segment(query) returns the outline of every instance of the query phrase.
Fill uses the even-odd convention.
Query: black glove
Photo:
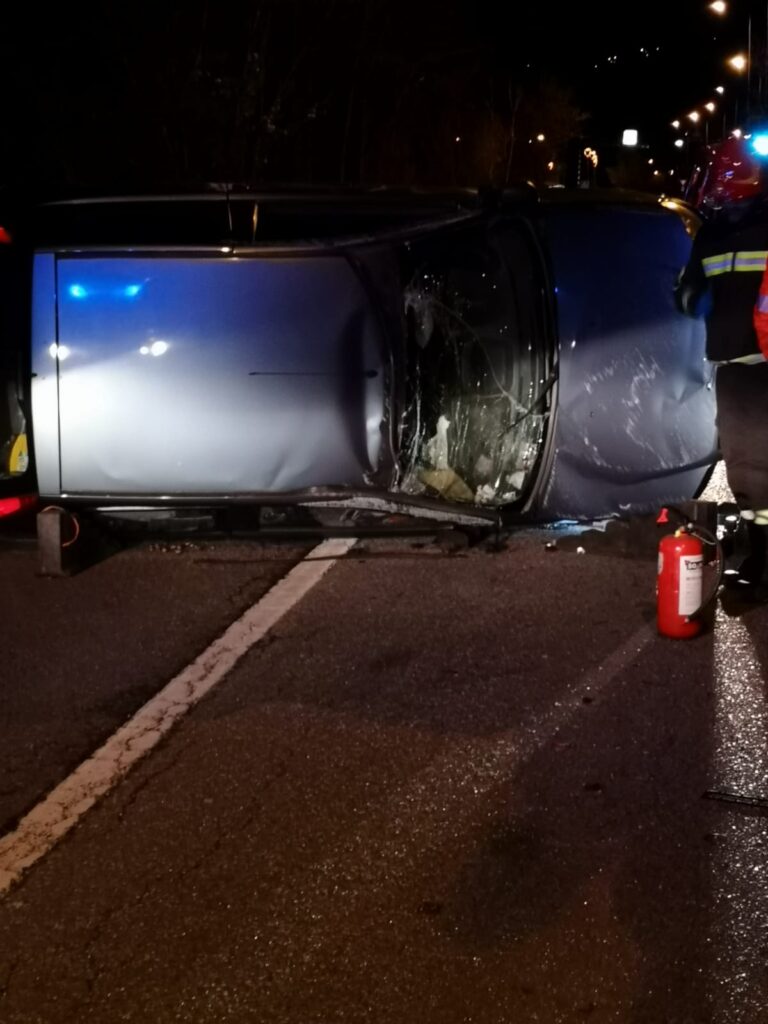
[[[674,289],[673,294],[675,306],[678,311],[683,314],[690,317],[696,317],[701,312],[698,308],[702,295],[701,291],[690,283],[684,280],[685,270],[681,271]]]

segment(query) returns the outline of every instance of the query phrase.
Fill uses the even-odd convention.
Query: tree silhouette
[[[0,155],[0,183],[175,185],[213,181],[420,185],[504,184],[523,177],[541,181],[547,163],[560,158],[569,135],[577,134],[584,116],[566,91],[549,78],[532,78],[523,66],[501,62],[488,27],[478,24],[473,5],[463,1],[418,3],[390,0],[191,0],[179,5],[136,0],[128,15],[123,5],[95,4],[53,13],[39,24],[6,14],[0,28],[0,111],[4,116]],[[528,144],[537,134],[545,134],[546,144]]]

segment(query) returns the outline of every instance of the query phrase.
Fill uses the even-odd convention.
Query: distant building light
[[[599,158],[597,153],[592,147],[586,147],[583,152],[584,157],[592,163],[593,167],[597,167],[599,162]]]

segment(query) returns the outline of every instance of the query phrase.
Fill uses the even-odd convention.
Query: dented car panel
[[[672,305],[672,284],[688,256],[691,241],[679,216],[660,207],[583,207],[555,207],[547,217],[547,232],[557,290],[560,353],[557,413],[552,439],[552,461],[538,508],[545,517],[591,517],[624,511],[641,512],[695,494],[717,456],[713,367],[704,360],[704,324],[681,316]]]
[[[47,498],[103,506],[286,502],[390,510],[399,506],[457,519],[592,517],[647,508],[693,495],[716,456],[713,398],[700,325],[679,316],[671,305],[671,286],[691,244],[679,216],[654,204],[537,203],[528,192],[490,201],[470,193],[435,202],[426,213],[406,198],[391,207],[367,196],[353,223],[376,228],[351,235],[333,225],[334,197],[291,209],[291,232],[303,220],[332,225],[320,239],[282,238],[278,225],[288,206],[239,197],[227,228],[250,224],[253,236],[191,246],[195,226],[186,225],[185,245],[91,242],[71,228],[65,242],[37,246],[33,286],[33,417],[39,490]],[[256,238],[257,225],[271,224],[272,237]],[[214,204],[205,202],[206,224],[215,225]],[[106,234],[103,216],[92,220]]]

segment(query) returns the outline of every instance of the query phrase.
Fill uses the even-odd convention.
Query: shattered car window
[[[551,385],[551,360],[545,323],[543,289],[538,256],[521,228],[511,225],[495,232],[463,231],[413,244],[408,248],[408,280],[403,294],[408,336],[407,409],[404,426],[404,490],[412,494],[435,495],[454,501],[500,506],[524,497],[543,446]]]

